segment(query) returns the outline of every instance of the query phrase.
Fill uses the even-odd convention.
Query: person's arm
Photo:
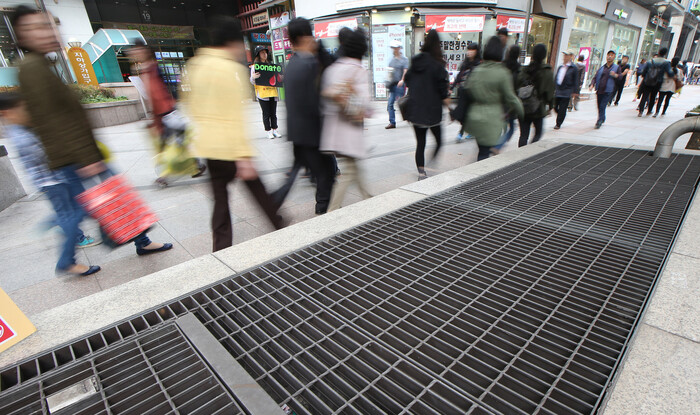
[[[513,83],[512,77],[509,72],[504,82],[500,82],[499,84],[501,87],[501,95],[503,98],[503,103],[509,113],[516,115],[518,119],[522,119],[524,116],[524,111],[522,103],[515,93],[515,89]]]
[[[407,72],[408,72],[408,68],[407,67],[403,69],[402,76],[397,85],[400,87],[401,87],[404,85],[405,81],[405,77]]]
[[[674,72],[671,66],[671,63],[667,61],[664,65],[664,69],[667,74],[669,77],[674,79],[677,78],[677,74],[675,73]]]
[[[261,76],[260,73],[256,72],[254,68],[256,66],[252,65],[250,67],[250,80],[251,84],[255,85],[255,80],[259,78]]]

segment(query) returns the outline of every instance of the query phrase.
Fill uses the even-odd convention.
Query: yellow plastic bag
[[[183,137],[172,136],[168,138],[162,150],[155,156],[155,161],[159,168],[159,176],[163,178],[170,176],[190,176],[196,174],[199,170],[199,165],[196,159],[192,157],[189,151],[189,146],[191,131],[188,129]]]
[[[98,140],[96,140],[97,147],[101,154],[105,163],[109,163],[112,161],[113,157],[112,153],[108,147],[102,142]]]

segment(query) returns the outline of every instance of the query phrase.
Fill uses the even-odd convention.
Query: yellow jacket
[[[248,73],[245,67],[234,60],[227,52],[211,48],[200,48],[195,56],[187,64],[183,103],[192,122],[194,136],[192,144],[192,150],[195,157],[219,160],[232,161],[253,157],[255,153],[249,139],[242,101],[249,97]]]

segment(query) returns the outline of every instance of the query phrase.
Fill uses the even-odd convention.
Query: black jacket
[[[287,118],[287,133],[290,141],[297,145],[308,147],[316,147],[320,146],[321,124],[322,120],[321,116],[319,87],[320,79],[320,67],[318,59],[311,55],[293,54],[286,67],[284,80],[285,86]]]
[[[575,91],[577,87],[578,81],[578,71],[575,64],[571,64],[573,65],[569,65],[561,85],[557,84],[558,73],[561,65],[554,74],[555,84],[555,97],[570,97]]]
[[[404,78],[408,91],[407,117],[409,122],[422,126],[431,126],[440,124],[443,115],[442,101],[448,97],[449,81],[448,74],[444,66],[426,53],[420,53],[412,58],[411,64]]]

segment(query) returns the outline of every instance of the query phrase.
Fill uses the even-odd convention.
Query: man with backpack
[[[665,59],[669,49],[665,48],[659,49],[658,56],[653,58],[647,65],[642,73],[641,94],[641,100],[638,109],[638,117],[642,117],[645,107],[648,107],[646,116],[651,114],[653,106],[660,89],[665,72],[671,78],[677,78],[672,69],[669,61]]]
[[[614,62],[617,53],[611,50],[607,52],[605,64],[598,70],[589,88],[595,87],[598,107],[598,119],[595,128],[599,129],[606,119],[606,109],[615,87],[615,81],[618,76],[618,67]]]

